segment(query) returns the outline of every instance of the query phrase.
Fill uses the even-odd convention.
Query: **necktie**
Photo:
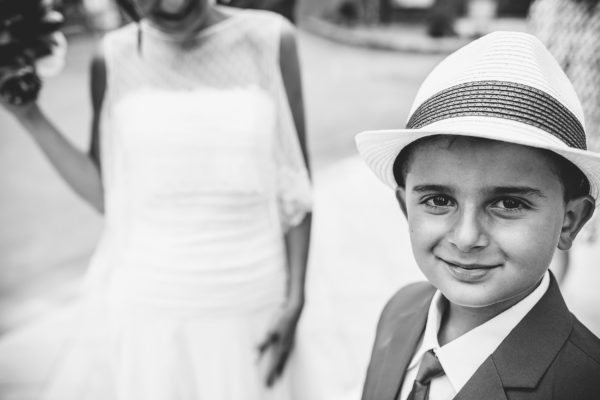
[[[412,389],[407,398],[407,400],[427,400],[429,394],[430,382],[433,378],[444,375],[444,371],[439,361],[433,351],[434,350],[428,350],[423,356],[418,370],[416,379],[413,385]]]

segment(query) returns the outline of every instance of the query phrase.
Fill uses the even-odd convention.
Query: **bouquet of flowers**
[[[61,69],[66,45],[66,40],[59,30],[63,22],[63,16],[52,8],[52,3],[44,0],[0,0],[0,95],[10,103],[16,105],[27,103],[36,99],[41,88],[40,74],[46,76],[57,73]]]

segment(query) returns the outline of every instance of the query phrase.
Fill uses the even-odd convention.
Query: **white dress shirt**
[[[451,400],[459,392],[480,366],[496,349],[514,328],[535,305],[547,291],[550,281],[549,275],[547,271],[541,282],[533,292],[512,307],[441,347],[437,337],[441,320],[446,302],[440,291],[436,291],[432,300],[429,310],[425,330],[420,343],[408,367],[402,386],[399,400],[406,400],[412,388],[423,353],[433,348],[446,374],[433,379],[430,384],[429,400]]]

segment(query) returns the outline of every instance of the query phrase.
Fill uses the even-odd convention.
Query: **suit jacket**
[[[600,400],[600,340],[576,319],[567,308],[556,282],[552,276],[550,286],[542,298],[483,363],[454,399],[459,400],[514,400],[518,399],[539,400]],[[425,327],[427,314],[435,289],[428,283],[423,282],[410,285],[398,291],[387,304],[382,313],[377,329],[377,333],[362,395],[362,400],[397,400],[407,368]]]

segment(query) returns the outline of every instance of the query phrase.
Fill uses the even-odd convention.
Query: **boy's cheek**
[[[446,218],[443,216],[435,216],[424,213],[414,212],[413,213],[409,213],[408,222],[410,232],[411,240],[416,242],[421,245],[438,242],[448,230],[448,226]]]
[[[547,219],[545,223],[534,224],[516,227],[513,226],[512,229],[496,229],[491,237],[495,245],[510,259],[519,259],[523,264],[535,263],[537,259],[550,261],[553,255],[557,245],[560,226],[553,224],[549,226]]]

